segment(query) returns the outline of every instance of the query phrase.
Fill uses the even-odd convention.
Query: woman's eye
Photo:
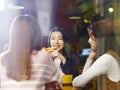
[[[63,40],[61,37],[59,40]]]
[[[62,36],[60,39],[59,37],[59,40],[63,40]]]
[[[51,38],[51,40],[54,40],[56,38]]]

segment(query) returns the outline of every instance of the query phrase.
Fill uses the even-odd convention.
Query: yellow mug
[[[73,77],[72,75],[63,75],[62,78],[62,82],[63,84],[67,84],[72,83]]]

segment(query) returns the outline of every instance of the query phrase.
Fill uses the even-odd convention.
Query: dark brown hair
[[[111,49],[115,51],[116,53],[120,54],[120,50],[119,52],[120,46],[119,47],[118,43],[116,39],[115,33],[113,32],[115,32],[114,27],[114,20],[112,19],[106,18],[102,20],[96,22],[91,25],[93,27],[91,28],[93,36],[96,38],[97,42],[97,52],[99,55],[97,56],[99,56],[105,53],[109,50]]]

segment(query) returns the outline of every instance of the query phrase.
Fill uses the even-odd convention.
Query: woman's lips
[[[59,48],[61,46],[59,45],[54,45],[55,48]]]

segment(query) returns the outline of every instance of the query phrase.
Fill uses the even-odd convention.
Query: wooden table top
[[[72,90],[72,86],[62,86],[62,90]]]

